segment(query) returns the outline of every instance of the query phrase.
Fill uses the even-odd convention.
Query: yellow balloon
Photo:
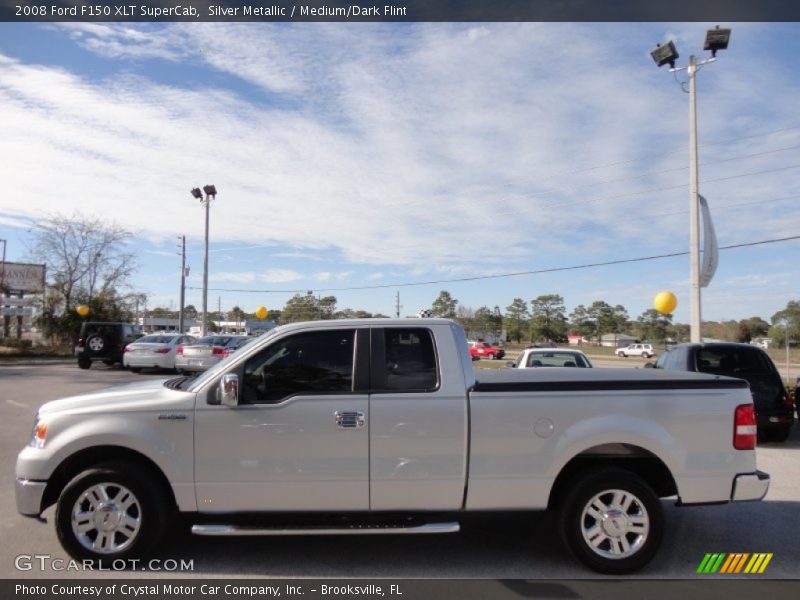
[[[86,305],[79,305],[76,309],[76,311],[79,316],[83,317],[87,316],[90,312],[90,307]]]
[[[263,306],[260,306],[256,309],[255,314],[258,319],[266,319],[268,316],[268,311],[266,307],[262,305]]]
[[[671,314],[677,306],[677,298],[671,291],[661,291],[654,297],[654,306],[657,311],[663,314]]]

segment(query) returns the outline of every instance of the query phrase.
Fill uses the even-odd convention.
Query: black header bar
[[[276,22],[587,22],[675,22],[800,21],[800,2],[793,0],[377,0],[371,1],[351,0],[101,0],[0,0],[0,21],[13,22]]]

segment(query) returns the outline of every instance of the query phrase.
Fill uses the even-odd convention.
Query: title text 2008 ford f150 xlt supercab
[[[754,412],[746,381],[700,374],[643,369],[533,369],[475,373],[463,331],[449,320],[380,319],[303,323],[279,327],[198,377],[139,383],[47,403],[39,410],[31,442],[18,456],[16,492],[19,512],[34,517],[54,503],[56,531],[65,549],[75,557],[112,561],[146,554],[159,539],[174,511],[194,515],[194,533],[210,535],[433,533],[458,531],[460,516],[470,512],[553,509],[557,514],[560,532],[572,554],[595,571],[626,573],[646,565],[658,548],[664,528],[660,498],[674,496],[684,505],[762,499],[770,478],[756,469]]]

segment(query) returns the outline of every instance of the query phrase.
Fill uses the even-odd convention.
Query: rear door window
[[[377,335],[372,339],[376,351],[373,355],[373,378],[372,387],[374,391],[413,392],[430,392],[438,389],[439,379],[435,348],[432,331],[426,328],[388,328],[374,331]]]

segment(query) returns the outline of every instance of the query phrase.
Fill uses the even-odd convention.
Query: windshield
[[[202,373],[195,379],[191,382],[189,391],[196,392],[221,372],[225,371],[228,367],[233,357],[239,357],[242,353],[235,353],[217,363],[209,369]],[[261,335],[252,340],[265,340],[271,338],[278,332],[282,331],[283,327],[276,327]]]

